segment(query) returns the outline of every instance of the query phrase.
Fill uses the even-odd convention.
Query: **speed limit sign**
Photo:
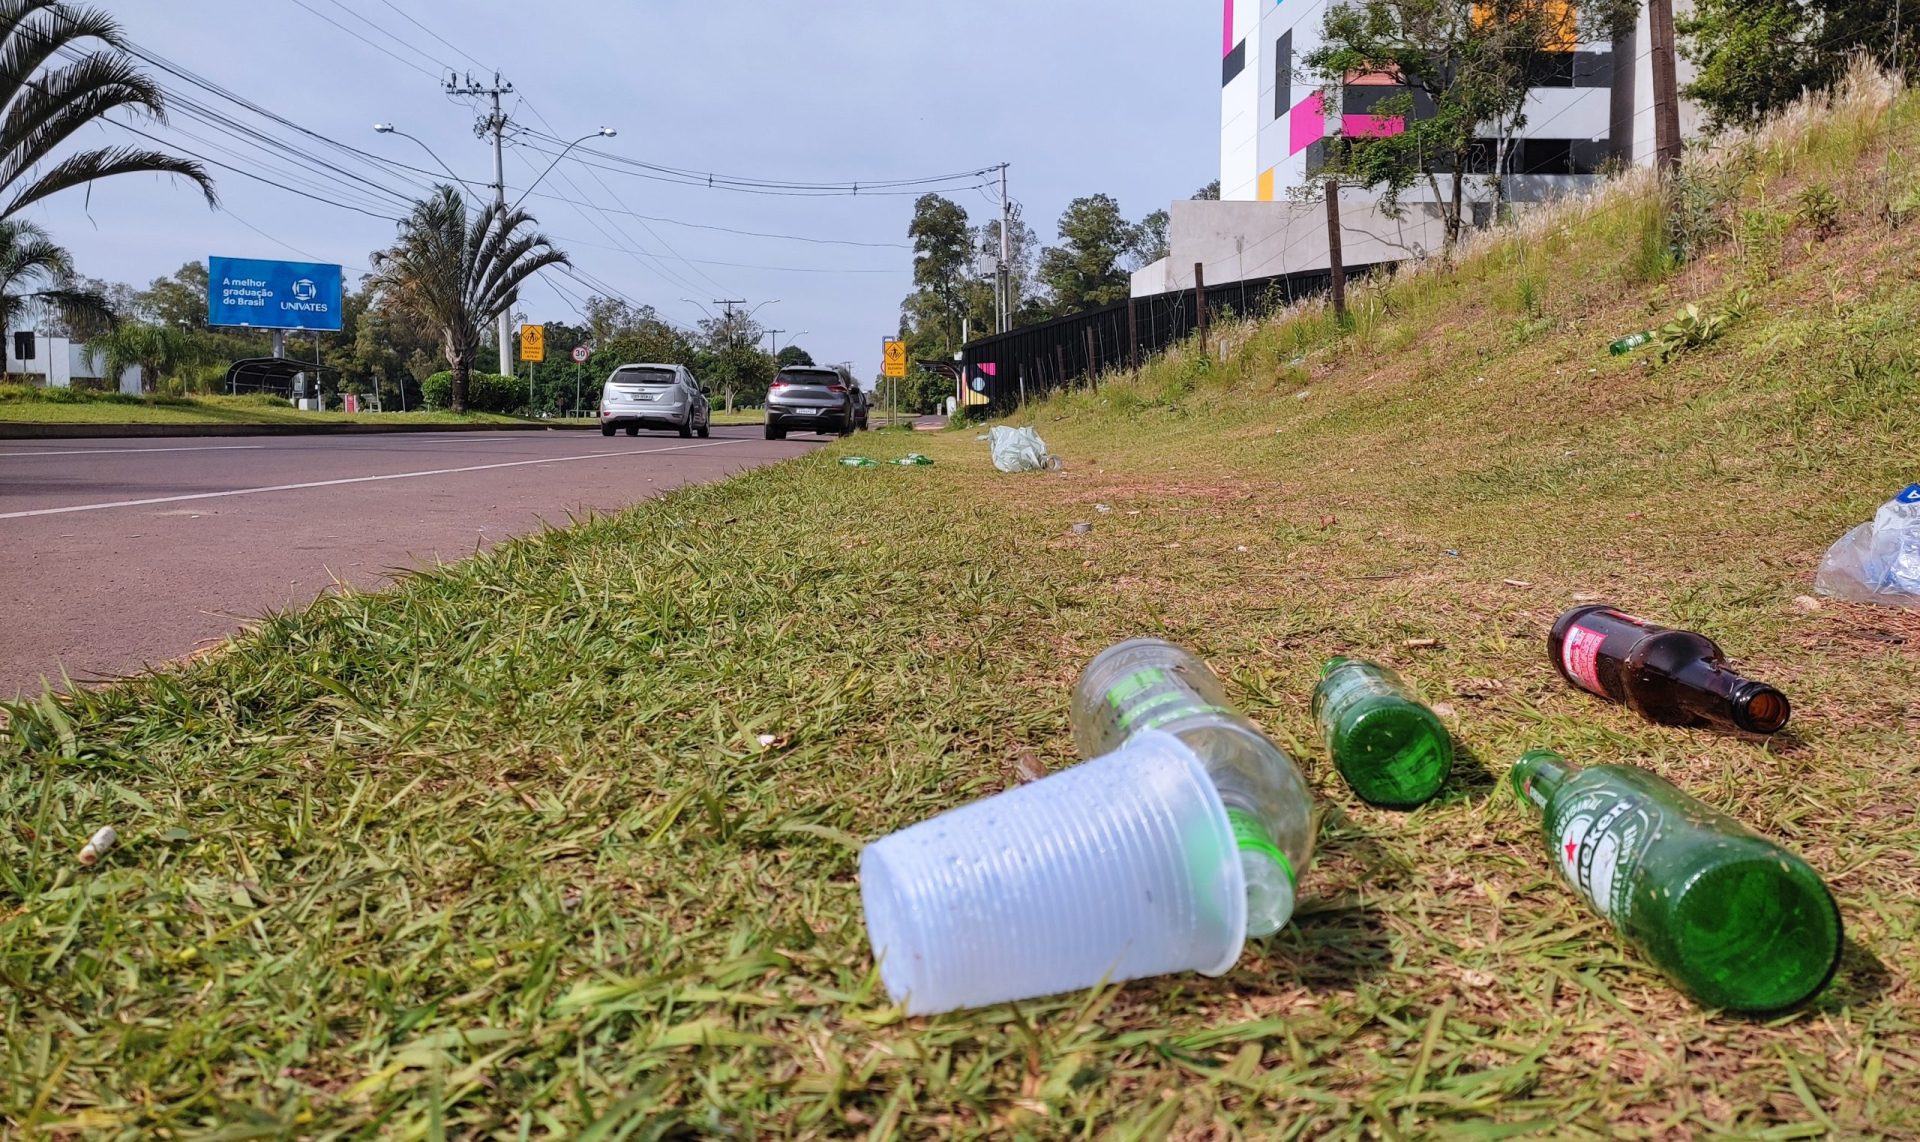
[[[588,346],[582,345],[573,349],[571,354],[572,360],[576,363],[584,363],[589,359],[591,352]]]

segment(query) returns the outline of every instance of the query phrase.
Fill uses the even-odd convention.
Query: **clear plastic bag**
[[[1015,428],[995,425],[990,431],[989,440],[994,465],[999,471],[1011,473],[1048,468],[1049,458],[1044,441],[1032,427]]]
[[[1814,586],[1818,593],[1852,601],[1920,609],[1920,483],[1915,483],[1879,508],[1873,520],[1851,530],[1829,549],[1818,570]]]

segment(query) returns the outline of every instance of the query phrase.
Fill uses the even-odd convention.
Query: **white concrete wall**
[[[1209,285],[1325,269],[1330,265],[1324,202],[1185,201],[1172,203],[1169,231],[1170,256],[1133,274],[1134,297],[1192,288],[1194,262],[1201,262]],[[1418,207],[1409,207],[1399,219],[1383,214],[1375,203],[1357,195],[1342,200],[1341,225],[1344,263],[1351,266],[1415,259],[1440,250],[1445,231],[1437,217]]]
[[[74,379],[103,380],[99,362],[89,356],[83,346],[64,338],[35,334],[35,357],[30,360],[21,360],[13,355],[13,338],[11,334],[5,337],[4,354],[4,371],[9,374],[32,376],[48,387],[70,388]],[[120,391],[138,394],[141,390],[139,367],[128,368],[119,380]]]

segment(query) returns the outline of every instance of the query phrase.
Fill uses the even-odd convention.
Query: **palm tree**
[[[467,204],[455,186],[439,185],[429,197],[418,201],[399,225],[399,239],[392,247],[372,254],[374,274],[368,284],[386,301],[430,326],[440,337],[452,377],[451,404],[454,412],[464,412],[473,362],[481,346],[482,328],[517,301],[519,287],[533,274],[549,266],[570,265],[569,258],[542,235],[520,229],[535,222],[530,214],[493,203],[470,218]]]
[[[101,374],[113,382],[132,365],[141,369],[143,388],[152,389],[162,377],[173,375],[182,368],[203,363],[210,359],[210,350],[204,342],[184,328],[128,321],[86,342],[86,352],[91,362],[101,365]]]
[[[98,293],[72,288],[73,266],[69,251],[54,243],[40,226],[21,219],[0,220],[0,330],[13,330],[17,318],[31,306],[43,306],[57,311],[70,324],[111,324],[115,318],[105,297]]]
[[[160,87],[139,70],[117,22],[104,12],[49,0],[0,0],[0,220],[10,219],[21,210],[59,192],[119,174],[158,173],[180,176],[198,185],[211,207],[218,205],[211,178],[200,164],[136,145],[79,149],[56,160],[53,153],[84,127],[105,123],[108,113],[120,110],[164,122],[164,97]]]

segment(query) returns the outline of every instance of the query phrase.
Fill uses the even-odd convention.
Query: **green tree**
[[[1142,266],[1169,256],[1169,241],[1170,211],[1163,209],[1151,212],[1143,218],[1139,226],[1140,235],[1137,254]]]
[[[1806,90],[1822,90],[1836,83],[1856,54],[1864,54],[1881,66],[1891,66],[1896,58],[1912,61],[1920,47],[1920,20],[1904,20],[1897,45],[1892,5],[1885,0],[1696,0],[1690,12],[1676,14],[1681,52],[1699,67],[1685,94],[1706,109],[1711,128],[1751,125],[1795,100]]]
[[[1044,312],[1044,292],[1036,273],[1039,244],[1036,233],[1024,220],[1021,205],[1014,202],[1009,211],[1011,223],[1008,227],[1011,305],[1016,325],[1028,323],[1021,316],[1031,318],[1037,310]],[[976,332],[992,329],[994,316],[992,270],[984,275],[976,275],[968,292],[969,299],[968,312]],[[997,264],[1000,253],[1000,219],[994,218],[981,225],[975,232],[976,264],[992,268]]]
[[[961,341],[961,317],[965,310],[964,290],[972,276],[974,243],[965,209],[938,194],[926,194],[917,199],[908,232],[914,248],[914,283],[935,305],[920,307],[926,319],[938,323],[948,353]]]
[[[125,322],[85,343],[86,354],[106,378],[118,378],[128,367],[137,366],[141,369],[143,388],[151,392],[166,380],[175,379],[187,369],[210,362],[209,348],[204,339],[185,329],[142,322]]]
[[[185,264],[171,276],[155,279],[135,298],[145,318],[162,325],[200,330],[208,329],[209,272],[205,262],[196,261]]]
[[[805,350],[797,345],[788,345],[780,350],[776,358],[776,366],[782,368],[793,366],[811,366],[815,364],[813,357]]]
[[[466,202],[457,188],[440,184],[428,198],[418,201],[400,225],[397,244],[374,254],[371,287],[385,301],[418,318],[438,335],[452,375],[451,409],[466,411],[467,383],[482,342],[483,327],[512,306],[524,281],[543,268],[571,263],[544,235],[522,229],[535,223],[530,214],[490,203],[470,218]]]
[[[1195,201],[1216,201],[1220,199],[1221,189],[1220,179],[1214,178],[1211,182],[1195,191],[1189,198]]]
[[[1130,279],[1122,264],[1137,252],[1141,237],[1139,228],[1125,219],[1116,200],[1105,193],[1073,199],[1059,219],[1060,246],[1047,248],[1040,256],[1039,276],[1051,292],[1056,310],[1064,315],[1123,301],[1130,293]]]
[[[133,146],[83,148],[55,156],[85,128],[109,123],[116,111],[163,121],[166,106],[161,89],[137,68],[118,23],[106,13],[53,0],[0,0],[0,137],[0,220],[5,220],[52,195],[115,175],[146,173],[172,174],[198,185],[211,207],[218,204],[212,181],[200,164],[157,151]]]
[[[373,390],[381,394],[383,406],[391,392],[393,408],[418,408],[423,402],[420,384],[436,370],[433,358],[438,347],[430,331],[416,316],[372,297],[356,324],[347,362],[342,367],[351,375],[364,379]],[[361,291],[363,297],[372,291]]]
[[[56,307],[43,307],[37,318],[38,327],[48,335],[67,338],[80,344],[109,330],[120,320],[132,319],[138,316],[137,292],[128,284],[84,276],[73,276],[69,288],[84,294],[97,295],[105,304],[105,313],[92,311],[64,313]]]
[[[1605,39],[1632,17],[1639,0],[1595,0],[1574,12],[1561,0],[1358,0],[1329,7],[1323,22],[1323,43],[1304,57],[1305,68],[1329,79],[1329,94],[1337,106],[1346,77],[1385,75],[1408,90],[1375,106],[1375,117],[1401,117],[1405,130],[1382,138],[1335,137],[1324,176],[1346,184],[1382,189],[1382,202],[1392,209],[1410,186],[1423,179],[1440,209],[1449,253],[1464,232],[1466,192],[1476,145],[1491,130],[1509,139],[1523,126],[1533,61],[1543,52],[1574,40]]]
[[[724,401],[729,410],[737,405],[758,406],[777,370],[774,358],[759,347],[765,336],[764,330],[747,313],[735,311],[700,323],[700,337],[690,366],[701,381]]]
[[[0,219],[0,332],[14,330],[24,312],[31,308],[51,313],[68,325],[108,329],[117,320],[105,295],[76,285],[70,252],[53,242],[42,228],[24,219]]]

